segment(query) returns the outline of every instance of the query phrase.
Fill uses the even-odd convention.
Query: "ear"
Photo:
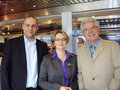
[[[37,28],[37,32],[39,28],[39,27],[38,25]]]
[[[56,47],[54,42],[53,45],[54,49]]]
[[[22,29],[24,29],[24,24],[22,24]]]
[[[83,31],[82,35],[85,36],[85,33]]]

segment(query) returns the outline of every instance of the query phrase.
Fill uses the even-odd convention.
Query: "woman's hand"
[[[70,87],[61,86],[60,89],[61,90],[72,90],[72,88]]]
[[[72,88],[71,87],[67,87],[68,89],[66,90],[72,90]]]

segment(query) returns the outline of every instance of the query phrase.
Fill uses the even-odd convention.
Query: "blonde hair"
[[[62,30],[57,30],[56,32],[55,30],[52,36],[52,43],[54,44],[56,36],[58,33],[62,33],[66,39],[66,40],[68,44],[69,38],[67,34],[65,34],[67,33]]]

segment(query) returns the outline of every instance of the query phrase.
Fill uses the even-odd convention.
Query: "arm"
[[[73,89],[71,90],[78,90],[78,84],[77,75],[76,78],[73,83],[72,82],[70,87]]]
[[[79,65],[78,67],[78,82],[79,90],[82,90],[80,89],[84,88],[83,78],[82,73]]]
[[[46,55],[43,59],[43,60],[41,64],[39,78],[39,86],[46,90],[60,90],[61,85],[54,83],[53,83],[48,82],[47,78],[48,80],[48,73],[47,68],[50,68],[47,66],[49,66],[49,62],[47,61],[50,59],[46,58]]]
[[[11,90],[10,87],[10,75],[11,71],[10,73],[11,65],[11,50],[12,46],[11,48],[10,43],[7,43],[6,47],[3,54],[1,68],[1,89],[4,90]]]
[[[117,43],[117,45],[113,45],[112,50],[112,58],[113,62],[112,60],[113,66],[113,68],[114,72],[113,70],[114,74],[114,75],[111,81],[109,86],[109,90],[119,90],[120,86],[120,47]]]
[[[84,88],[83,78],[82,73],[80,62],[80,58],[81,56],[79,54],[79,47],[78,49],[77,56],[77,60],[78,72],[78,84],[79,90],[82,90],[80,89]]]
[[[78,90],[78,80],[77,76],[78,72],[77,61],[77,57],[75,55],[74,61],[75,71],[73,75],[74,81],[70,81],[71,83],[70,84],[70,88],[71,86],[72,90]]]

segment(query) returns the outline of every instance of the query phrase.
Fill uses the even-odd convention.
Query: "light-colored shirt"
[[[100,37],[95,43],[93,46],[95,46],[95,52],[97,48],[100,40]],[[92,43],[91,45],[88,41],[89,49],[92,56],[92,47],[91,49],[92,45]]]
[[[33,42],[29,42],[29,40],[26,40],[28,39],[24,36],[25,47],[26,53],[27,67],[27,77],[26,88],[29,87],[31,87],[36,88],[37,86],[38,73],[38,69],[37,66],[38,68],[37,55],[36,42],[36,38]]]

